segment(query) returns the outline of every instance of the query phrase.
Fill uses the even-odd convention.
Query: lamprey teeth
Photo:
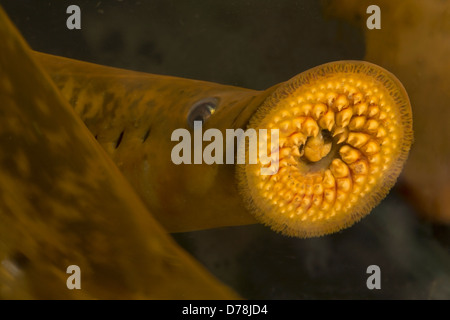
[[[292,120],[292,125],[295,129],[299,130],[303,127],[302,126],[306,119],[306,117],[297,117]]]
[[[369,142],[361,148],[364,152],[364,153],[369,154],[374,154],[379,152],[380,151],[380,147],[378,143],[372,140],[372,141]]]
[[[368,120],[365,126],[365,129],[369,132],[374,133],[372,132],[377,132],[377,130],[379,127],[379,122],[375,120],[371,119],[369,120]]]
[[[338,189],[346,193],[347,193],[351,190],[352,186],[352,182],[351,178],[347,177],[345,178],[343,178],[337,179],[337,183]]]
[[[319,131],[319,126],[318,126],[316,121],[315,121],[311,118],[307,118],[307,119],[303,124],[303,128],[302,132],[308,136],[312,136],[314,137],[318,135]]]
[[[328,108],[327,107],[324,103],[316,103],[313,110],[313,116],[315,120],[317,120],[323,116],[327,111]]]
[[[378,115],[380,111],[378,106],[371,106],[368,110],[368,116],[369,118],[373,118],[377,116]]]
[[[366,144],[369,140],[370,139],[370,135],[364,133],[356,132],[350,132],[348,138],[347,142],[351,145],[356,148],[359,148]]]
[[[334,232],[349,226],[363,217],[386,195],[398,176],[409,151],[412,139],[411,109],[407,95],[399,81],[391,74],[379,67],[365,62],[335,62],[315,68],[297,76],[278,88],[257,111],[248,124],[251,129],[280,129],[280,152],[274,154],[280,156],[278,171],[268,179],[259,174],[262,164],[238,166],[239,185],[248,207],[258,219],[275,230],[291,236],[305,237],[318,236]]]
[[[361,152],[358,151],[358,150],[347,145],[342,146],[339,151],[342,160],[348,164],[354,163],[356,161],[361,158]]]
[[[352,117],[353,113],[353,112],[352,108],[348,108],[339,112],[336,117],[336,124],[341,127],[347,127]]]
[[[307,103],[303,105],[301,109],[300,114],[304,116],[309,116],[311,113],[313,107],[312,104],[308,103]]]
[[[388,116],[386,112],[385,111],[381,111],[379,115],[379,120],[384,120],[388,118]]]
[[[333,106],[334,102],[338,96],[339,95],[335,92],[331,91],[326,94],[326,100],[329,107]],[[327,89],[331,90],[333,89],[333,85],[332,83],[328,83],[327,85]]]
[[[353,102],[355,106],[359,104],[361,102],[362,102],[364,97],[362,93],[360,92],[359,92],[353,95]]]
[[[352,131],[360,131],[364,126],[366,122],[366,117],[364,116],[356,116],[352,118],[349,124],[349,129]]]
[[[337,128],[333,134],[337,139],[337,144],[340,144],[344,142],[348,139],[349,133],[349,132],[348,128]]]
[[[341,94],[342,95],[339,95],[335,101],[334,105],[338,112],[348,107],[349,103],[349,102],[346,96]]]
[[[306,141],[306,135],[302,134],[304,133],[297,132],[295,133],[289,137],[290,142],[294,145],[298,146],[299,145],[303,145]]]
[[[335,179],[330,170],[326,170],[324,173],[323,179],[321,183],[322,183],[323,187],[323,188],[327,189],[334,188],[335,186]]]
[[[354,113],[358,115],[358,116],[365,115],[366,115],[368,108],[368,104],[364,102],[360,102],[362,103],[359,103],[353,107],[354,109]]]
[[[364,160],[359,160],[355,162],[351,164],[350,163],[350,168],[353,174],[358,175],[367,175],[369,171],[369,164]]]
[[[329,131],[331,131],[335,123],[335,116],[333,111],[329,109],[321,119],[320,117],[319,124],[322,129],[326,129]]]
[[[377,132],[376,137],[379,138],[384,138],[387,134],[387,132],[385,128],[384,127],[380,127]]]
[[[334,159],[331,164],[331,171],[334,177],[338,178],[347,177],[350,173],[348,166],[341,160],[339,159]]]

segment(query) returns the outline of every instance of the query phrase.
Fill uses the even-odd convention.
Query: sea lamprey
[[[274,86],[264,91],[258,91],[207,82],[141,73],[107,67],[39,53],[34,54],[55,82],[63,95],[134,187],[150,210],[169,232],[187,231],[226,226],[249,224],[259,221],[286,235],[302,237],[318,236],[334,232],[349,226],[363,217],[386,195],[395,182],[407,157],[412,140],[411,108],[406,92],[395,76],[375,65],[358,61],[345,61],[326,64],[307,71],[286,82]],[[260,160],[255,164],[236,165],[222,164],[176,164],[171,161],[172,150],[176,144],[171,138],[174,131],[182,128],[194,134],[194,120],[202,121],[204,129],[217,128],[226,136],[226,129],[279,129],[279,149],[272,151],[272,163],[278,157],[279,170],[271,175],[260,175],[265,166]],[[230,153],[224,145],[223,155]]]

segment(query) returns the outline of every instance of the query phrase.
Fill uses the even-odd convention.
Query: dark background
[[[34,50],[122,68],[210,81],[256,89],[264,89],[317,65],[330,61],[348,59],[364,59],[364,38],[359,30],[343,22],[324,18],[322,2],[314,0],[283,1],[279,0],[211,0],[207,1],[173,0],[46,1],[30,0],[0,0],[0,3]],[[173,235],[175,240],[220,279],[248,299],[450,299],[450,233],[447,227],[437,227],[419,219],[415,211],[394,188],[385,200],[367,217],[353,227],[330,236],[306,240],[283,237],[260,225],[215,229]],[[67,30],[66,25],[66,7],[72,4],[80,5],[82,30]],[[381,266],[381,290],[368,290],[366,286],[366,268],[373,264]]]

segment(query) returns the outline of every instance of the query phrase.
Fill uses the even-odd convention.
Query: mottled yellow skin
[[[286,235],[302,237],[318,236],[334,232],[351,225],[369,212],[387,193],[396,181],[409,151],[412,140],[412,126],[411,109],[407,95],[399,81],[384,69],[370,63],[354,61],[328,63],[303,73],[279,87],[250,120],[249,127],[257,129],[279,129],[279,171],[273,175],[260,175],[261,163],[239,166],[239,177],[242,193],[247,199],[249,207],[259,220]]]
[[[220,283],[175,243],[152,216],[119,171],[32,57],[30,50],[0,7],[0,261],[0,299],[232,299],[238,296]],[[68,290],[66,268],[73,264],[81,267],[81,290]]]
[[[209,128],[219,128],[225,137],[225,129],[245,128],[250,117],[274,88],[269,89],[264,92],[200,81],[123,70],[39,53],[34,54],[59,88],[62,94],[116,164],[161,224],[170,232],[180,232],[225,226],[242,225],[256,223],[252,215],[245,209],[236,187],[234,165],[217,164],[185,164],[175,165],[171,159],[171,150],[179,142],[171,141],[171,133],[178,128],[189,129],[193,137],[193,130],[188,126],[187,116],[192,106],[206,98],[217,98],[219,102],[216,112],[204,123],[203,132]],[[120,145],[116,148],[119,137],[121,137]]]

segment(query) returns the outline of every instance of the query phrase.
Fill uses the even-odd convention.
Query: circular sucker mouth
[[[405,90],[397,78],[383,68],[367,62],[357,61],[340,61],[325,64],[302,73],[280,86],[261,106],[250,119],[249,128],[270,130],[278,129],[279,135],[277,148],[272,148],[271,163],[258,159],[258,163],[238,165],[237,174],[239,188],[248,208],[261,222],[286,235],[301,237],[313,237],[335,232],[351,225],[366,215],[383,199],[395,182],[407,157],[413,139],[411,106]],[[272,175],[261,175],[261,169],[275,164],[278,168]]]

